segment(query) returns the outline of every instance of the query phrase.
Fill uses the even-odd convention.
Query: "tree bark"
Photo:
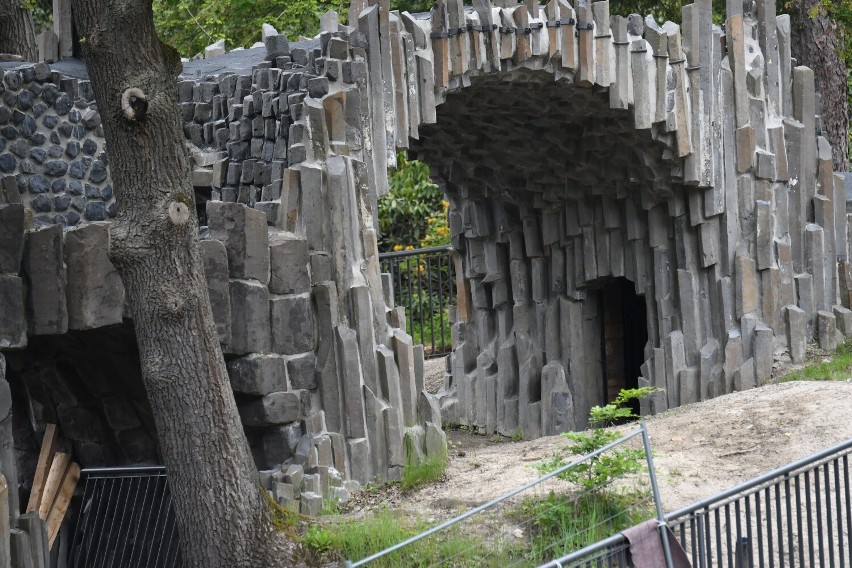
[[[262,567],[288,565],[286,556],[278,557],[283,540],[273,529],[270,513],[238,414],[213,320],[200,254],[189,158],[177,110],[176,77],[180,64],[176,53],[159,42],[154,27],[151,0],[73,0],[73,13],[83,44],[85,60],[103,123],[118,211],[117,218],[110,228],[110,257],[120,273],[127,292],[141,359],[143,380],[152,410],[174,500],[185,566],[201,568]]]
[[[791,19],[791,28],[793,39],[791,43],[793,57],[797,59],[798,65],[806,65],[814,71],[816,90],[821,93],[821,121],[823,133],[832,145],[834,167],[835,171],[849,171],[848,130],[847,68],[841,54],[843,46],[843,29],[819,6],[819,0],[793,0],[789,11]]]
[[[36,62],[38,57],[33,19],[31,13],[23,7],[23,0],[0,0],[0,53],[6,53],[20,55],[25,61]]]

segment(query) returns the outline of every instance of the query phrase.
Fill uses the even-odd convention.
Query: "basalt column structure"
[[[789,18],[777,15],[774,1],[729,2],[725,31],[712,24],[710,0],[684,6],[682,25],[635,16],[610,16],[608,2],[477,2],[471,9],[449,0],[437,3],[429,18],[400,16],[415,45],[418,65],[405,68],[418,76],[421,123],[410,146],[429,165],[450,199],[450,225],[458,260],[459,293],[454,349],[442,399],[445,418],[473,425],[482,431],[531,437],[585,427],[590,406],[610,401],[622,387],[651,386],[661,390],[642,405],[642,413],[654,412],[758,385],[770,377],[775,359],[803,360],[807,343],[815,339],[828,350],[851,332],[845,178],[833,173],[829,143],[820,134],[812,71],[791,61]]]
[[[328,16],[316,39],[293,45],[271,32],[262,47],[186,64],[177,90],[203,225],[200,236],[215,318],[244,425],[259,468],[268,469],[288,506],[300,491],[312,497],[346,477],[360,481],[398,477],[406,460],[445,452],[442,418],[525,437],[582,427],[590,406],[604,402],[624,386],[647,385],[662,389],[642,409],[652,412],[751,386],[769,377],[776,358],[803,359],[807,342],[815,338],[828,350],[852,331],[845,191],[819,127],[812,71],[791,61],[789,23],[770,0],[730,4],[725,32],[712,24],[710,0],[684,6],[682,25],[610,15],[608,2],[508,2],[439,0],[429,15],[391,12],[386,1],[354,1],[347,28]],[[116,213],[98,112],[80,62],[67,60],[53,64],[0,64],[0,336],[13,405],[0,405],[2,471],[29,484],[44,423],[56,422],[83,466],[156,461],[156,438],[134,368],[132,323],[125,319],[123,286],[108,258],[109,221]],[[380,275],[376,242],[376,202],[387,190],[387,171],[402,148],[429,162],[448,195],[459,293],[450,370],[438,399],[423,391],[422,349],[412,344],[387,276]],[[18,474],[9,469],[10,431],[14,431]]]
[[[179,109],[187,138],[185,151],[192,154],[201,231],[199,239],[214,316],[243,426],[265,483],[283,505],[311,514],[319,513],[323,497],[345,500],[349,490],[374,480],[399,479],[406,463],[444,456],[447,447],[437,400],[423,390],[423,350],[405,333],[404,310],[393,305],[392,285],[379,271],[375,223],[377,196],[387,185],[384,151],[378,174],[365,35],[338,29],[317,39],[290,46],[284,36],[270,34],[264,47],[232,53],[186,66],[178,84]],[[9,479],[17,480],[25,503],[46,423],[57,424],[67,451],[84,467],[158,463],[157,437],[140,378],[132,322],[126,318],[124,286],[109,258],[110,220],[117,214],[100,117],[82,61],[67,60],[52,65],[5,63],[0,66],[0,391],[0,465]]]

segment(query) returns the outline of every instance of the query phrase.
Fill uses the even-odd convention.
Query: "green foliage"
[[[800,370],[794,371],[778,378],[778,382],[787,382],[801,380],[811,380],[815,381],[828,380],[848,380],[852,375],[852,341],[849,341],[837,347],[836,351],[830,359],[817,361],[810,363]]]
[[[23,0],[22,7],[31,12],[35,29],[35,33],[38,34],[52,28],[52,2],[48,0]]]
[[[289,531],[298,523],[298,514],[286,509],[276,502],[265,488],[260,488],[266,503],[269,510],[273,526],[278,532]]]
[[[618,432],[604,429],[608,424],[638,417],[628,405],[633,401],[641,399],[658,390],[650,387],[635,389],[622,389],[614,401],[606,406],[595,406],[590,410],[589,421],[596,428],[587,432],[568,432],[561,435],[574,442],[564,449],[572,456],[582,456],[593,452],[621,438]],[[641,470],[644,466],[644,451],[640,448],[618,447],[594,457],[562,473],[558,477],[579,485],[589,492],[599,492],[612,481]],[[537,466],[540,471],[547,472],[557,469],[568,463],[563,456],[557,456]]]
[[[268,22],[294,42],[302,35],[313,36],[318,32],[320,16],[329,10],[336,10],[343,19],[348,12],[349,0],[153,0],[155,26],[163,41],[171,45],[185,58],[203,52],[204,47],[220,39],[225,39],[227,48],[248,47],[261,39],[261,25]]]
[[[431,182],[428,165],[415,160],[408,160],[404,153],[399,153],[397,170],[389,172],[390,192],[379,200],[379,225],[381,236],[378,247],[383,251],[397,250],[418,245],[426,237],[430,219],[438,212],[445,210],[443,204],[443,195],[438,186]]]
[[[302,540],[303,545],[317,552],[322,548],[322,554],[333,552],[340,557],[352,560],[361,559],[399,543],[427,529],[424,523],[400,516],[384,508],[363,519],[348,519],[327,525],[324,529],[316,529],[309,539],[305,536]],[[487,547],[479,536],[464,536],[456,531],[444,531],[440,534],[419,541],[370,564],[378,568],[445,566],[464,566],[509,565],[513,560],[503,551]]]
[[[407,435],[404,438],[404,448],[406,456],[406,464],[403,470],[403,474],[401,482],[401,486],[404,491],[413,489],[440,479],[444,474],[447,463],[447,457],[446,452],[439,456],[425,457],[418,458],[418,453],[413,446],[414,442],[411,436]]]
[[[327,554],[332,548],[334,540],[331,534],[318,525],[311,525],[307,532],[302,538],[302,545],[319,555]]]
[[[529,558],[536,566],[569,552],[583,548],[639,523],[653,515],[653,510],[645,493],[629,491],[600,494],[584,494],[575,499],[569,496],[551,493],[544,499],[526,498],[511,515],[519,520],[533,519]]]

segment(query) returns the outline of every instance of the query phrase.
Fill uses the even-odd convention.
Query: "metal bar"
[[[88,479],[85,480],[84,487],[80,510],[77,523],[78,527],[77,532],[80,533],[80,523],[83,519],[85,512],[86,497],[91,495],[92,490]],[[84,547],[81,545],[76,546],[76,552],[73,556],[73,561],[72,566],[78,566],[77,562]],[[90,519],[86,514],[82,532],[83,538],[84,540],[88,534],[87,527]]]
[[[94,556],[93,561],[96,565],[100,552],[100,543],[103,532],[103,523],[101,511],[101,506],[108,507],[109,505],[109,500],[102,497],[105,492],[105,487],[100,486],[100,492],[101,498],[99,499],[94,518],[96,528],[100,522],[100,530],[97,531],[98,537],[94,547]]]
[[[827,545],[829,557],[829,568],[835,568],[835,560],[833,538],[833,529],[831,511],[831,491],[829,477],[829,471],[828,462],[823,464],[824,483],[825,503],[825,515],[827,527],[826,528],[828,544]]]
[[[843,455],[843,463],[845,486],[845,500],[846,524],[848,532],[852,532],[852,499],[850,499],[850,475],[848,455]],[[852,544],[849,545],[850,555],[850,565],[852,565]]]
[[[741,554],[740,546],[742,541],[745,537],[743,537],[741,522],[741,514],[740,500],[736,500],[734,503],[734,507],[736,524],[736,547],[735,551],[737,560],[737,568],[741,568],[743,564],[740,564]]]
[[[841,488],[842,486],[839,474],[839,461],[836,459],[832,461],[835,485],[835,510],[837,513],[838,552],[839,563],[841,568],[845,568],[846,565],[843,547],[844,540],[843,535],[843,518],[841,500]],[[851,527],[846,527],[847,531]]]
[[[163,466],[136,466],[134,467],[100,468],[86,468],[81,470],[81,476],[89,478],[97,478],[97,476],[118,477],[125,477],[129,474],[135,474],[140,473],[150,475],[157,474],[162,475],[166,475],[166,468]]]
[[[730,504],[725,504],[726,526],[726,534],[727,538],[726,545],[728,562],[728,566],[733,566],[733,543],[731,529],[730,508]],[[739,538],[739,535],[736,536]]]
[[[442,246],[428,247],[418,249],[397,251],[382,253],[379,254],[379,260],[387,260],[403,258],[411,256],[416,256],[431,253],[449,252],[453,248],[449,245]]]
[[[445,305],[444,301],[443,278],[442,260],[450,257],[447,255],[438,256],[438,290],[439,312],[441,351],[442,353],[446,351],[447,339],[445,336],[444,317],[444,309]]]
[[[433,354],[435,351],[435,327],[434,323],[435,315],[433,302],[432,283],[432,256],[426,256],[425,258],[427,275],[426,276],[427,281],[428,297],[430,325],[429,327],[430,331],[431,351]]]
[[[754,494],[755,506],[756,530],[757,536],[758,562],[760,567],[764,568],[763,539],[763,535],[761,518],[760,493],[759,491]],[[749,527],[751,527],[751,522],[749,522]]]
[[[823,533],[822,503],[820,487],[821,485],[819,468],[815,468],[813,471],[814,475],[814,497],[816,509],[816,523],[817,541],[818,553],[820,561],[819,566],[825,566],[825,555]]]
[[[815,562],[815,555],[813,533],[812,502],[810,476],[810,469],[803,472],[805,487],[806,515],[807,515],[807,532],[810,556],[809,554],[810,563],[809,566],[816,566]]]
[[[423,308],[423,283],[422,274],[420,270],[420,259],[418,258],[414,269],[416,273],[417,281],[417,305],[420,323],[420,344],[425,343],[424,333],[425,331],[425,316]]]
[[[720,510],[716,509],[714,512],[715,527],[716,541],[716,556],[719,560],[721,564],[723,557],[722,550],[721,527]]]
[[[103,560],[106,564],[109,554],[112,530],[115,525],[114,519],[118,512],[121,491],[124,485],[123,480],[115,479],[110,484],[110,491],[107,499],[108,505],[105,516],[106,517],[111,517],[109,524],[109,531],[107,532],[101,529],[101,537],[106,532],[106,538],[104,542]],[[112,498],[113,490],[117,484],[118,485],[117,490],[118,489],[115,500]],[[110,515],[110,510],[113,513]],[[105,522],[108,520],[105,517]]]
[[[673,568],[673,564],[667,530],[666,519],[664,514],[658,485],[654,465],[650,444],[650,439],[645,422],[643,419],[640,423],[640,431],[642,435],[643,445],[647,463],[648,463],[649,474],[655,505],[658,520],[660,524],[659,528],[660,536],[662,542],[667,568]]]
[[[119,532],[116,536],[116,541],[111,558],[112,558],[113,563],[118,549],[118,544],[124,524],[124,516],[128,509],[127,504],[128,503],[134,478],[128,478],[124,484],[127,488],[122,509],[122,513],[118,525]]]
[[[778,559],[780,568],[784,568],[784,543],[783,534],[782,511],[780,503],[780,483],[776,483],[774,486],[775,500],[775,509],[777,533]]]
[[[801,496],[801,482],[800,484],[801,476],[797,475],[794,479],[795,489],[795,499],[796,505],[795,509],[796,513],[798,549],[799,551],[799,565],[804,567],[804,543],[802,519]]]
[[[518,488],[470,510],[452,519],[446,521],[424,532],[409,538],[402,542],[354,563],[347,561],[346,566],[352,568],[364,565],[442,530],[512,497],[584,462],[642,434],[643,430],[639,429],[609,444]]]
[[[697,502],[667,514],[667,518],[677,518],[684,517],[702,508],[710,506],[730,497],[740,494],[784,475],[812,464],[833,454],[852,448],[852,438],[813,455],[796,461],[761,475],[739,485]]]
[[[766,532],[769,563],[769,568],[774,568],[775,564],[774,559],[774,553],[772,529],[772,515],[771,486],[767,486],[764,491],[764,497],[766,504],[766,511],[767,527]],[[763,555],[762,542],[760,554],[761,561],[761,566],[763,566]]]
[[[787,517],[787,527],[789,563],[791,568],[795,566],[794,559],[793,532],[792,526],[793,520],[791,501],[792,497],[789,476],[784,479],[785,485],[785,498]]]

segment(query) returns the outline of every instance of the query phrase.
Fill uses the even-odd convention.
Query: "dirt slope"
[[[679,408],[648,419],[664,507],[668,512],[852,437],[852,384],[851,380],[843,382],[794,382],[762,387]],[[521,442],[495,442],[486,437],[452,433],[449,465],[444,480],[415,491],[377,496],[392,506],[415,512],[425,519],[445,518],[505,493],[540,476],[531,465],[556,453],[566,444],[564,438],[556,436]],[[626,432],[636,426],[625,426],[618,429]],[[371,508],[369,502],[353,509]],[[555,481],[550,487],[557,487],[565,482]]]

